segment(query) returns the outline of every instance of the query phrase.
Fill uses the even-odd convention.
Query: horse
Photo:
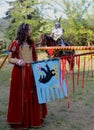
[[[74,50],[59,50],[55,51],[57,50],[53,51],[52,48],[50,52],[50,50],[46,50],[47,53],[49,58],[53,55],[53,57],[60,57],[61,59],[62,56],[66,56],[67,57],[67,61],[68,61],[70,66],[70,70],[73,70],[74,64],[74,60],[73,56],[75,52]],[[54,46],[62,46],[61,42],[60,44],[60,38],[57,43],[50,35],[45,34],[41,34],[39,44],[40,42],[40,46],[43,46],[41,47],[46,46],[50,47],[51,45],[51,47]],[[68,42],[64,42],[63,38],[62,41],[63,41],[65,46],[70,46],[72,45]]]

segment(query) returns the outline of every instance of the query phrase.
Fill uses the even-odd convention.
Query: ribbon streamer
[[[83,68],[82,81],[82,88],[84,88],[84,76],[85,70],[86,60],[86,56],[84,56],[84,64]]]
[[[77,64],[78,68],[77,81],[77,86],[79,83],[80,71],[80,57],[79,55],[76,59]]]

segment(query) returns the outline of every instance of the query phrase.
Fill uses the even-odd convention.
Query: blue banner
[[[31,64],[32,66],[33,71],[35,79],[37,89],[38,99],[38,100],[40,104],[52,101],[52,100],[61,99],[68,96],[66,84],[65,79],[61,85],[62,74],[61,73],[60,62],[59,58],[55,58],[57,59],[52,59],[46,60],[35,62]]]

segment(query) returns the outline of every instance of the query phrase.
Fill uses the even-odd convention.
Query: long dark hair
[[[27,42],[30,46],[32,42],[32,39],[28,36],[26,40],[26,38],[30,25],[26,23],[21,23],[23,24],[20,24],[18,28],[16,40],[18,40],[19,46],[22,45],[23,41],[27,40]]]

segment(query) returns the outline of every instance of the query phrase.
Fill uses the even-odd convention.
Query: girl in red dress
[[[35,82],[33,73],[31,65],[31,61],[35,61],[37,60],[37,56],[36,51],[33,40],[31,39],[30,38],[32,32],[29,24],[22,23],[18,28],[16,40],[13,41],[9,47],[10,55],[8,60],[10,61],[8,62],[14,64],[12,72],[10,88],[10,92],[9,103],[7,120],[10,126],[15,130],[19,130],[22,128],[27,129],[31,127],[40,127],[43,123],[45,116],[46,118],[47,113],[47,109],[46,104],[39,105],[41,104],[38,103],[38,99],[37,95]]]

